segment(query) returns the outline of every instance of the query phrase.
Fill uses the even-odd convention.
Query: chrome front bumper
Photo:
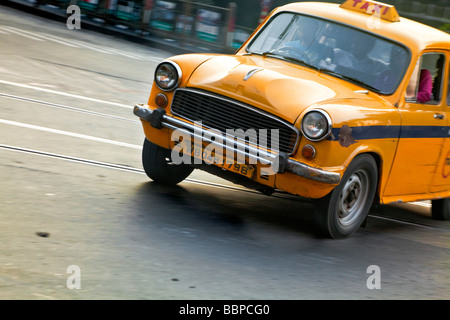
[[[147,121],[156,129],[166,128],[174,130],[181,130],[195,139],[221,147],[239,154],[243,154],[250,159],[255,160],[265,165],[269,165],[273,167],[279,168],[278,173],[282,173],[286,171],[305,178],[324,183],[333,184],[338,184],[341,178],[340,174],[335,172],[331,172],[315,168],[289,158],[288,155],[271,153],[248,145],[243,142],[240,142],[230,137],[224,136],[224,143],[219,144],[213,140],[205,137],[206,130],[200,127],[185,121],[166,115],[165,110],[161,109],[152,110],[140,104],[134,106],[133,113],[141,119]]]

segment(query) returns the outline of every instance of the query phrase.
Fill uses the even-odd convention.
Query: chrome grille
[[[269,130],[267,134],[267,148],[273,146],[271,139],[270,129],[279,129],[279,151],[289,154],[294,153],[300,133],[290,124],[273,116],[248,105],[217,95],[196,90],[184,89],[178,89],[175,93],[171,107],[171,111],[175,115],[194,122],[201,121],[204,127],[214,129],[224,133],[228,130],[234,130],[241,129],[245,131],[250,129],[254,129],[258,135],[257,141],[260,141],[259,130],[264,129]]]

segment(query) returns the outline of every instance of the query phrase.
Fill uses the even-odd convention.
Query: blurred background
[[[248,0],[244,1],[230,0],[9,0],[6,2],[67,17],[66,9],[70,5],[77,5],[81,8],[82,18],[82,23],[89,23],[99,26],[115,28],[118,33],[126,32],[144,37],[164,40],[166,43],[185,48],[189,51],[210,51],[226,53],[235,51],[249,36],[270,11],[277,7],[295,1],[283,0]],[[450,0],[384,0],[385,3],[395,5],[401,16],[416,20],[450,33]],[[329,0],[324,2],[342,3],[342,1]]]

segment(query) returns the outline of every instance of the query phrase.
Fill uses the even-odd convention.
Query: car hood
[[[306,107],[319,103],[330,102],[336,99],[361,99],[362,95],[354,91],[361,88],[331,76],[324,74],[312,69],[277,59],[254,56],[216,56],[204,62],[193,72],[187,84],[188,87],[210,91],[248,104],[275,115],[293,124]]]

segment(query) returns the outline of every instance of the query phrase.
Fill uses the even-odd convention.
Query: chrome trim
[[[266,157],[256,156],[250,152],[245,152],[238,148],[233,148],[229,146],[215,142],[214,140],[208,139],[202,134],[194,133],[191,132],[185,128],[181,128],[171,124],[163,123],[164,127],[174,130],[180,130],[189,135],[195,139],[199,139],[203,142],[207,142],[214,145],[218,147],[223,147],[224,149],[232,151],[238,154],[243,155],[253,160],[255,160],[265,165],[270,165],[274,162],[266,158],[272,158],[276,159],[274,155],[268,153],[262,152],[259,149],[256,154],[262,154]],[[200,132],[205,132],[202,128]],[[198,132],[201,129],[197,128]],[[248,148],[250,146],[245,146]]]
[[[299,162],[295,160],[289,159],[286,169],[288,171],[299,176],[323,183],[334,184],[339,184],[341,177],[339,173],[322,170],[317,168],[311,167],[305,164]]]
[[[207,130],[168,115],[164,115],[162,125],[167,128],[174,130],[185,130],[184,132],[195,138],[202,139],[202,141],[211,143],[217,146],[242,154],[263,164],[268,165],[274,165],[279,159],[279,155],[274,153],[269,152],[247,144],[237,141],[233,138],[225,136],[224,140],[231,142],[229,143],[222,144],[209,139],[204,136]],[[336,172],[331,172],[312,167],[292,159],[287,159],[286,171],[305,178],[324,183],[333,184],[338,184],[341,178],[340,174]],[[143,120],[150,121],[153,111],[144,105],[135,105],[133,112],[134,114]],[[235,149],[234,145],[245,146],[244,150],[254,151],[254,153],[240,150],[239,148]]]
[[[181,83],[183,74],[182,75],[182,71],[180,67],[177,63],[172,61],[166,60],[159,64],[158,65],[155,70],[154,79],[155,79],[155,83],[159,89],[165,92],[169,92],[173,91],[177,88],[178,88]],[[156,72],[157,72],[159,67],[164,64],[168,64],[172,65],[175,69],[178,75],[178,80],[176,84],[173,88],[169,89],[167,89],[161,88],[156,80]]]
[[[278,118],[270,114],[264,112],[259,109],[250,106],[230,98],[212,94],[198,90],[185,88],[179,88],[175,90],[174,96],[177,91],[182,91],[193,92],[202,95],[214,98],[231,103],[244,108],[258,113],[262,115],[272,119],[288,127],[294,131],[297,135],[295,144],[293,148],[293,152],[288,155],[294,154],[298,147],[300,139],[301,134],[300,130],[290,123],[284,120]],[[178,114],[177,112],[173,112],[172,108],[173,102],[173,98],[170,107],[171,112],[175,115],[186,120],[194,122],[196,120],[186,118],[182,115]],[[215,128],[210,128],[213,129]]]
[[[301,132],[304,137],[313,142],[318,142],[322,141],[326,139],[331,135],[332,131],[332,122],[331,118],[328,113],[320,109],[313,109],[315,110],[308,111],[303,117],[301,123]],[[328,128],[327,132],[324,135],[317,139],[313,139],[306,135],[303,129],[303,126],[304,120],[308,114],[313,113],[313,112],[317,112],[324,116],[327,122]]]
[[[254,75],[258,72],[264,70],[263,68],[258,68],[254,69],[248,72],[244,78],[244,81],[247,81]]]
[[[232,151],[250,158],[251,159],[261,162],[262,164],[269,165],[273,163],[272,161],[276,159],[277,154],[266,151],[250,145],[244,143],[229,136],[225,135],[224,140],[228,142],[224,144],[216,142],[213,140],[207,138],[204,134],[207,131],[200,127],[165,115],[163,119],[169,123],[162,122],[164,127],[175,130],[184,130],[184,132],[189,134],[191,137],[199,139],[204,142],[210,143],[216,146]],[[250,152],[241,151],[248,149]],[[238,146],[238,148],[234,148],[234,144]]]

